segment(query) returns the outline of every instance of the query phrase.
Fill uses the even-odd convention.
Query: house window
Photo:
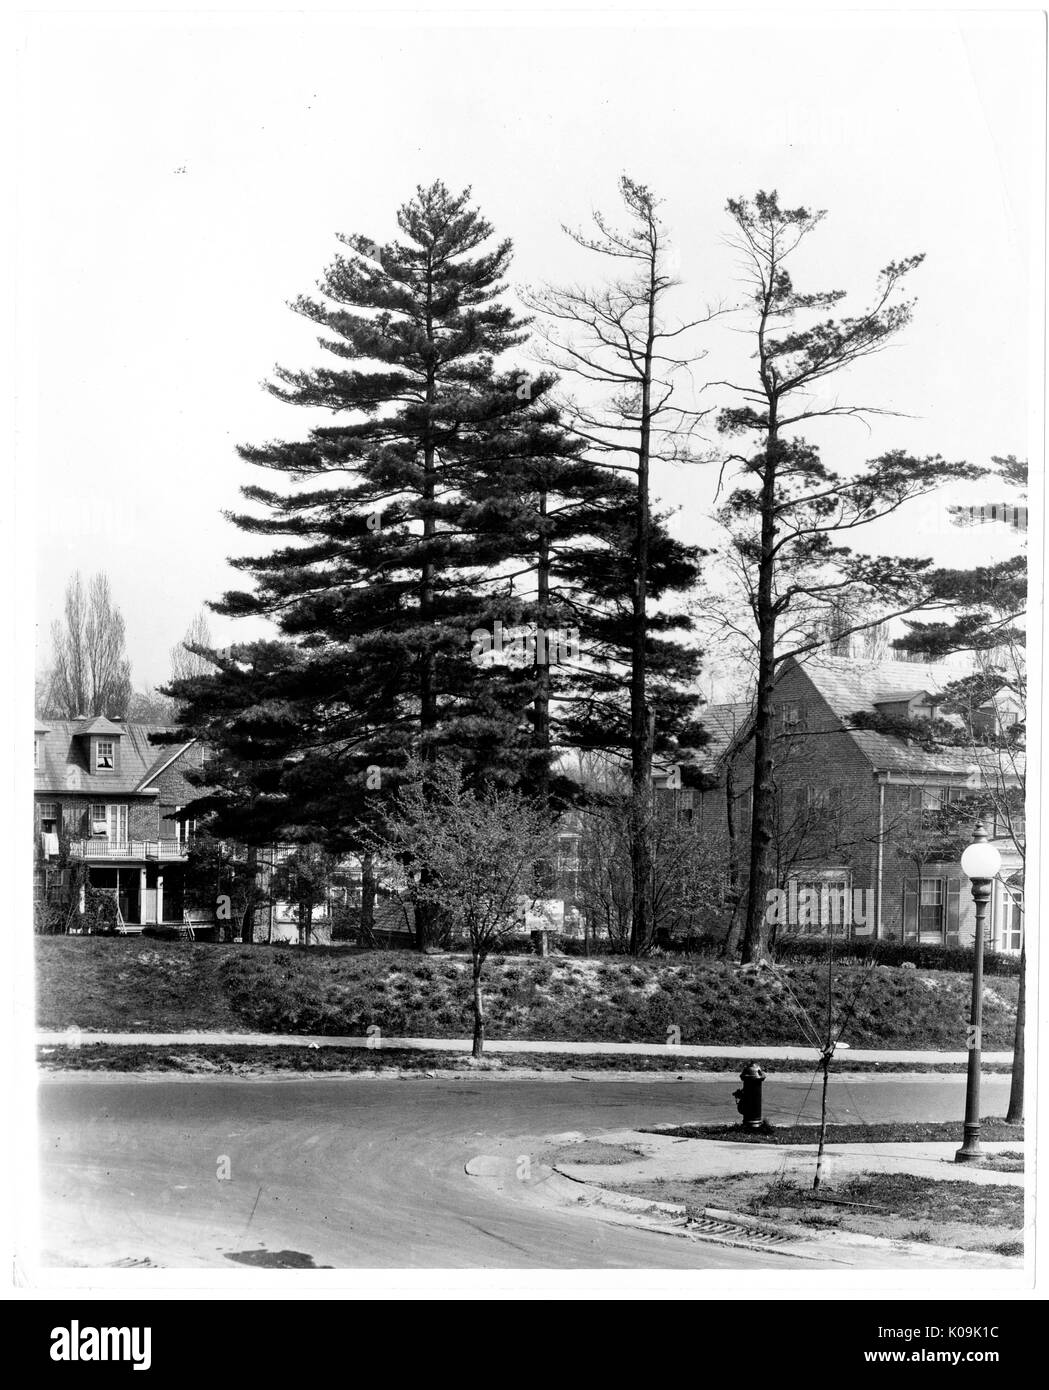
[[[911,798],[912,810],[920,812],[920,821],[922,829],[941,830],[945,825],[945,814],[950,804],[958,800],[963,794],[963,788],[928,785],[912,789]]]
[[[803,706],[797,702],[791,702],[780,705],[780,728],[782,733],[788,733],[800,728],[803,722]]]
[[[925,943],[938,943],[943,941],[944,919],[944,884],[942,878],[921,878],[919,892],[918,925],[919,941]]]
[[[113,770],[115,764],[114,741],[98,739],[96,743],[96,770]]]
[[[802,820],[816,816],[836,817],[840,815],[842,803],[842,787],[808,784],[797,789],[795,800],[795,809],[798,816]]]
[[[89,819],[88,832],[90,836],[108,835],[108,817],[107,806],[101,802],[89,806]]]
[[[180,807],[175,807],[175,815],[176,841],[182,847],[186,846],[196,837],[197,820],[182,820],[177,818]]]
[[[39,803],[39,809],[40,829],[42,833],[49,834],[58,833],[59,809],[57,803]]]
[[[1000,950],[1011,953],[1019,953],[1022,945],[1023,903],[1023,890],[1015,885],[1003,885],[1000,913],[1001,930],[1000,941]]]
[[[1014,812],[1007,807],[997,806],[983,817],[984,826],[990,827],[991,839],[1011,839],[1021,843],[1025,840],[1025,815],[1020,811]]]
[[[842,876],[829,875],[793,880],[788,884],[788,911],[796,912],[796,923],[791,923],[791,929],[801,934],[821,936],[847,935],[850,915],[849,880]]]
[[[106,816],[109,839],[116,843],[126,843],[128,838],[128,805],[116,804],[109,804],[106,810]]]

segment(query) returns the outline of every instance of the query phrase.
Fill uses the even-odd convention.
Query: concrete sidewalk
[[[792,1177],[812,1177],[815,1171],[816,1145],[781,1145],[684,1138],[624,1129],[588,1137],[603,1145],[621,1145],[644,1153],[636,1162],[620,1162],[610,1165],[560,1160],[555,1169],[576,1180],[613,1188],[634,1183],[660,1180],[687,1181],[746,1173],[788,1173]],[[830,1177],[836,1178],[868,1171],[905,1174],[986,1185],[1024,1186],[1024,1174],[999,1172],[953,1161],[959,1141],[943,1142],[827,1144],[824,1154]],[[1022,1139],[982,1144],[988,1153],[1026,1150]],[[587,1139],[579,1137],[581,1158]],[[551,1136],[552,1141],[563,1141],[564,1136]]]
[[[349,1048],[426,1051],[470,1052],[470,1039],[375,1037],[191,1031],[172,1033],[94,1033],[72,1027],[64,1031],[37,1031],[37,1046],[73,1046],[99,1044],[114,1046],[223,1046]],[[797,1062],[813,1069],[820,1057],[815,1048],[783,1046],[719,1046],[602,1042],[495,1040],[485,1042],[485,1054],[534,1054],[642,1056],[680,1057],[684,1059],[733,1058],[745,1062],[751,1059]],[[928,1065],[967,1063],[968,1053],[916,1050],[864,1049],[840,1049],[839,1061]],[[982,1061],[989,1065],[1011,1065],[1012,1052],[983,1052]]]

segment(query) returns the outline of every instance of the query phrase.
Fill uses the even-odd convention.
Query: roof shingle
[[[88,749],[80,738],[86,731],[83,720],[47,721],[37,727],[47,731],[40,735],[34,781],[35,791],[39,793],[97,794],[103,796],[138,794],[153,797],[158,791],[143,784],[187,745],[156,745],[149,742],[151,734],[170,731],[167,726],[128,723],[112,726],[112,732],[120,735],[119,771],[99,773],[88,766]],[[92,732],[107,732],[111,730],[92,729]]]

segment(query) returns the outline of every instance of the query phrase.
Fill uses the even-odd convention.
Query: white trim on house
[[[144,792],[155,779],[171,766],[173,762],[198,741],[195,739],[191,739],[183,745],[179,746],[169,759],[149,773],[138,785],[135,789],[135,793]]]

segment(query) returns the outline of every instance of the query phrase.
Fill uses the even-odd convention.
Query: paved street
[[[734,1120],[733,1077],[666,1083],[553,1083],[472,1078],[458,1080],[365,1078],[174,1080],[65,1075],[42,1078],[40,1091],[42,1262],[53,1267],[149,1262],[162,1267],[224,1267],[259,1261],[258,1251],[292,1251],[303,1264],[336,1267],[641,1268],[784,1267],[792,1257],[693,1244],[644,1231],[607,1226],[571,1211],[507,1200],[464,1173],[464,1164],[478,1153],[516,1158],[537,1148],[543,1137],[572,1130],[591,1132],[659,1123]],[[961,1115],[964,1077],[904,1081],[843,1079],[832,1083],[833,1113],[838,1120],[945,1119]],[[817,1115],[818,1088],[772,1080],[766,1084],[766,1113],[777,1122]],[[984,1084],[985,1113],[1003,1113],[1009,1079],[988,1077]]]

